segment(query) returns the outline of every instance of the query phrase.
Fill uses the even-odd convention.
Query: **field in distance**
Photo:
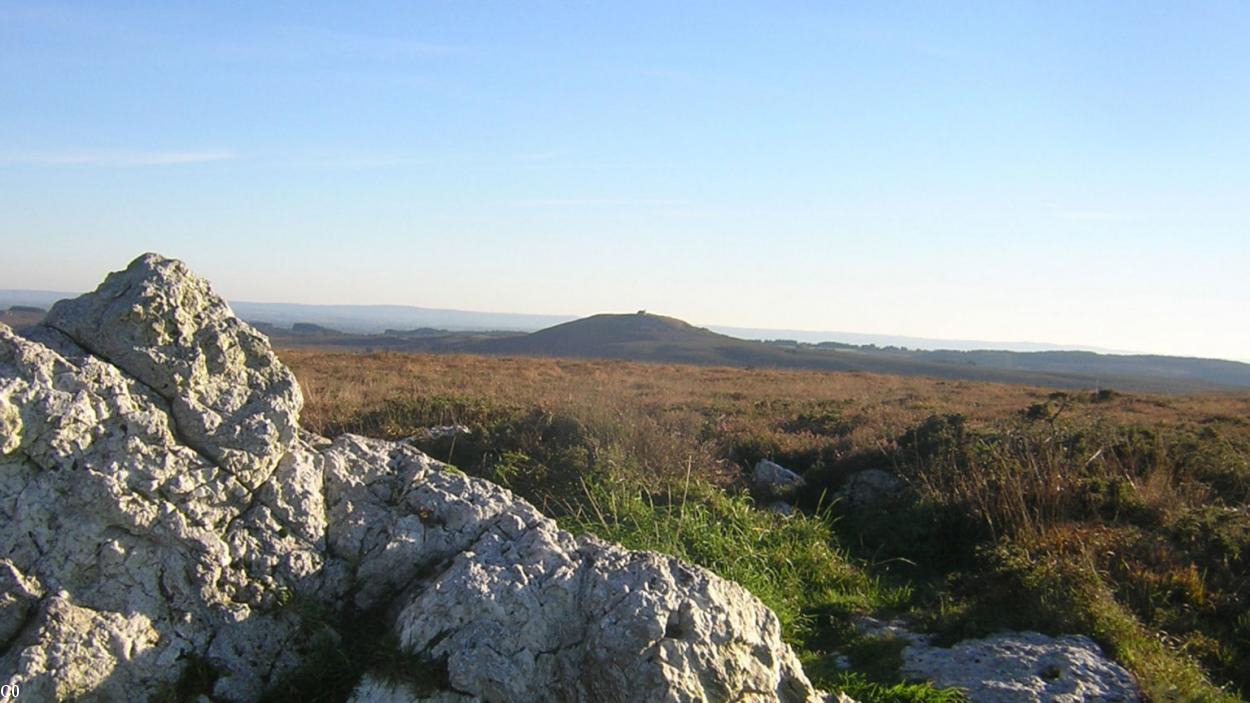
[[[806,369],[829,371],[858,371],[949,379],[1013,383],[1056,388],[1109,388],[1135,392],[1180,393],[1232,389],[1250,389],[1250,364],[1228,360],[1137,354],[1115,354],[1068,350],[1013,351],[1002,349],[920,349],[829,341],[807,342],[794,339],[745,339],[694,326],[676,318],[639,311],[633,314],[601,314],[560,323],[528,333],[510,329],[446,329],[436,326],[378,328],[387,307],[271,305],[240,303],[240,314],[280,346],[361,351],[458,353],[593,358],[751,368]],[[426,310],[413,308],[407,318],[443,322],[463,320],[542,323],[550,316],[513,316]],[[37,321],[42,309],[31,305],[0,310],[0,321],[17,328]],[[299,320],[302,314],[324,321]]]
[[[526,334],[511,332],[449,332],[433,329],[395,330],[369,335],[346,334],[315,325],[297,325],[288,329],[261,324],[261,329],[279,345],[333,349],[411,351],[613,359],[750,368],[808,369],[828,371],[858,371],[949,379],[1014,383],[1057,388],[1104,388],[1148,392],[1182,393],[1235,388],[1250,389],[1250,364],[1224,360],[1145,355],[1116,355],[1079,351],[921,350],[835,343],[803,343],[793,340],[747,340],[720,334],[670,317],[640,312],[636,314],[599,314]]]

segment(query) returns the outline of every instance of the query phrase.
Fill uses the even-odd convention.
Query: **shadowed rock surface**
[[[441,691],[420,691],[367,675],[352,698],[358,702],[436,700],[687,701],[822,701],[781,639],[778,618],[740,586],[676,559],[575,537],[503,488],[456,472],[407,445],[347,435],[332,441],[299,431],[300,392],[294,376],[272,355],[267,338],[233,316],[228,306],[181,263],[149,254],[109,277],[96,292],[54,306],[44,325],[22,337],[0,324],[0,680],[21,685],[23,700],[147,700],[170,692],[195,661],[213,670],[212,699],[252,702],[298,667],[311,652],[293,599],[351,612],[380,612],[405,651],[445,672]]]
[[[801,489],[806,485],[805,479],[799,474],[768,459],[761,459],[756,464],[751,475],[752,493],[763,503],[779,502],[786,503],[792,503]]]
[[[880,508],[898,500],[906,490],[906,486],[902,480],[889,472],[879,469],[868,469],[851,474],[842,488],[835,493],[834,497],[841,509],[850,511]]]

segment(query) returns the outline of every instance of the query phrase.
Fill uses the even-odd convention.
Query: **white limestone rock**
[[[0,560],[0,649],[6,648],[23,627],[44,594],[43,589],[37,580],[25,576],[8,560]]]
[[[440,691],[431,691],[400,681],[392,681],[367,673],[354,690],[348,703],[481,703],[482,699],[475,696],[468,696],[454,692]]]
[[[1047,636],[1036,632],[1005,632],[981,639],[964,640],[948,648],[933,645],[931,636],[914,632],[899,620],[883,621],[861,616],[854,621],[855,628],[864,636],[897,638],[908,642],[902,651],[901,675],[906,679],[931,682],[938,687],[963,689],[969,703],[1077,703],[1083,701],[1102,703],[1136,703],[1142,697],[1133,678],[1123,667],[1107,658],[1095,642],[1082,635]]]
[[[20,684],[21,698],[45,701],[61,701],[82,698],[93,700],[126,700],[133,691],[150,691],[169,682],[156,667],[127,665],[132,662],[153,659],[153,654],[171,664],[158,647],[161,636],[147,616],[140,612],[126,614],[80,607],[74,603],[68,593],[62,592],[48,599],[32,626],[33,636],[41,645],[22,648],[13,662],[6,661],[6,671],[11,665],[18,675],[8,680]]]
[[[471,692],[488,700],[536,700],[544,697],[565,700],[727,700],[745,693],[747,700],[812,700],[813,693],[805,680],[792,680],[798,664],[773,650],[780,637],[775,617],[737,587],[661,555],[629,552],[592,543],[582,543],[545,521],[527,526],[518,515],[501,519],[471,550],[457,556],[448,570],[422,587],[397,620],[401,646],[446,663],[451,689]]]
[[[123,271],[110,274],[95,292],[54,304],[42,324],[62,332],[89,351],[109,361],[168,400],[181,438],[253,489],[269,475],[297,433],[302,396],[293,374],[273,355],[267,338],[236,317],[225,302],[213,292],[206,280],[194,276],[182,262],[147,253],[134,261]]]
[[[7,630],[0,656],[0,680],[18,684],[33,699],[123,700],[150,695],[175,683],[188,655],[204,655],[212,641],[250,618],[266,587],[248,578],[243,565],[232,558],[227,534],[250,527],[242,511],[260,501],[232,476],[176,440],[165,400],[110,365],[49,332],[45,345],[19,337],[0,324],[0,416],[10,417],[0,444],[8,450],[0,460],[0,559],[5,564],[0,622]],[[241,653],[232,653],[217,664],[224,677],[251,666]],[[282,545],[274,538],[257,543],[248,558],[275,558]],[[251,700],[258,692],[254,690],[224,700]]]
[[[1002,633],[982,639],[961,642],[948,649],[933,647],[908,647],[904,652],[903,675],[927,679],[942,687],[957,687],[965,690],[971,703],[1020,703],[1036,701],[1059,703],[1128,703],[1142,700],[1132,677],[1124,668],[1106,658],[1097,644],[1087,637],[1079,635],[1051,637],[1034,632]]]
[[[346,435],[332,441],[297,431],[300,389],[267,344],[181,263],[146,254],[87,296],[55,306],[45,326],[21,338],[0,324],[0,683],[16,683],[31,700],[144,700],[170,690],[193,660],[216,672],[212,700],[248,703],[288,675],[310,654],[299,609],[283,605],[296,598],[329,612],[381,612],[407,652],[445,670],[450,689],[424,693],[368,675],[357,687],[356,701],[521,699],[821,701],[781,637],[776,617],[741,587],[667,556],[629,551],[565,533],[528,503],[484,480],[466,477],[406,445]]]

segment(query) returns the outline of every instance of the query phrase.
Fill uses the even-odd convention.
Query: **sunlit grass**
[[[677,555],[743,584],[778,614],[783,630],[815,682],[865,700],[949,700],[952,694],[891,679],[892,666],[839,670],[837,655],[868,647],[848,623],[851,613],[903,613],[949,642],[1006,628],[1089,634],[1132,671],[1152,700],[1237,700],[1210,681],[1247,686],[1250,676],[1250,523],[1250,394],[1175,397],[1064,393],[1014,386],[855,374],[705,368],[619,362],[283,351],[306,389],[305,423],[311,430],[403,437],[423,426],[462,423],[474,428],[471,437],[422,445],[430,454],[514,489],[574,531],[588,531],[629,546]],[[758,509],[744,492],[743,471],[760,456],[772,458],[808,476],[803,514],[788,519]],[[883,467],[906,479],[911,496],[886,510],[836,517],[829,497],[851,471]]]

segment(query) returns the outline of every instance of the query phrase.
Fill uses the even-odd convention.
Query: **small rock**
[[[941,687],[956,687],[966,690],[969,703],[1008,703],[1042,701],[1061,703],[1095,702],[1104,703],[1128,703],[1142,700],[1132,677],[1122,666],[1106,658],[1096,643],[1081,634],[1051,637],[1035,632],[1009,632],[982,639],[962,641],[950,648],[912,645],[904,650],[901,672],[903,676],[924,678]]]
[[[901,639],[912,645],[927,646],[932,641],[932,636],[927,634],[914,632],[908,627],[906,622],[900,619],[882,620],[869,616],[860,615],[851,617],[851,623],[858,634],[865,637]]]
[[[806,485],[806,481],[801,475],[774,462],[766,459],[761,459],[756,465],[752,473],[752,489],[758,500],[767,503],[778,501],[793,503],[799,490]]]
[[[1133,678],[1123,667],[1105,657],[1096,643],[1081,634],[1052,637],[1034,632],[1005,632],[987,638],[962,641],[949,648],[933,646],[932,636],[911,631],[902,620],[886,621],[859,615],[851,623],[862,636],[900,638],[908,643],[901,653],[903,662],[899,672],[905,679],[928,681],[941,688],[958,688],[965,691],[969,703],[1077,703],[1083,701],[1106,703],[1136,703],[1141,697]]]
[[[794,506],[789,503],[782,501],[775,501],[765,506],[767,511],[783,516],[791,516],[796,513]]]
[[[473,434],[473,430],[467,426],[459,424],[438,426],[423,428],[411,435],[400,440],[414,445],[425,442],[457,438],[463,436],[469,436]]]
[[[841,489],[835,493],[835,498],[844,510],[859,510],[875,507],[895,501],[902,496],[906,486],[903,481],[887,471],[876,469],[869,469],[852,474]]]

